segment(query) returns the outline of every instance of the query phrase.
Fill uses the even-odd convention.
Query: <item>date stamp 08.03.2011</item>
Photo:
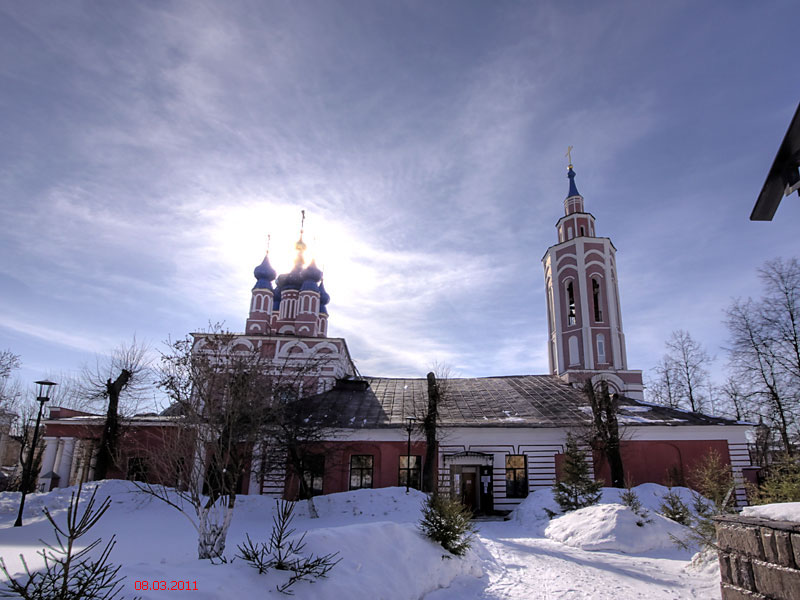
[[[134,581],[134,589],[137,591],[156,591],[160,590],[169,591],[198,591],[197,585],[197,581],[190,581],[172,580],[170,581],[164,580],[142,581]]]

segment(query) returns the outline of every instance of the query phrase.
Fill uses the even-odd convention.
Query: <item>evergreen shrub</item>
[[[428,537],[442,546],[445,550],[457,556],[463,556],[470,547],[474,539],[474,526],[471,521],[472,514],[461,502],[444,495],[431,495],[423,508],[421,520],[419,526],[421,531]]]
[[[595,504],[600,500],[603,480],[593,481],[590,475],[585,453],[581,450],[576,439],[572,434],[568,432],[566,443],[565,457],[560,479],[553,485],[553,497],[564,513]]]

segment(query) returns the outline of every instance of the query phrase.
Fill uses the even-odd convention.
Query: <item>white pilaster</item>
[[[616,285],[611,269],[611,262],[612,253],[609,241],[605,240],[604,245],[605,263],[604,267],[605,279],[605,291],[608,305],[609,319],[611,329],[610,334],[613,356],[613,365],[616,370],[623,370],[626,368],[620,346],[620,338],[619,334],[621,328],[617,318],[617,302],[618,302]]]
[[[73,436],[69,438],[63,438],[63,445],[60,460],[57,465],[56,471],[59,475],[59,487],[66,487],[70,485],[70,476],[72,472],[74,453],[74,449],[76,440]]]
[[[58,445],[58,438],[49,436],[42,439],[45,443],[45,448],[42,459],[39,474],[38,473],[40,480],[37,486],[41,491],[49,491],[49,487],[51,479],[48,477],[42,477],[53,470],[54,463]],[[44,489],[40,487],[44,485]]]
[[[578,239],[575,243],[576,258],[577,264],[577,293],[579,294],[580,308],[581,334],[583,342],[583,361],[582,368],[587,369],[594,369],[593,343],[591,332],[591,324],[589,308],[588,291],[586,280],[585,251],[584,244],[582,239]]]

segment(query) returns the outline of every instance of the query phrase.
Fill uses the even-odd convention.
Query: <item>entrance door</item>
[[[461,502],[474,513],[477,508],[475,500],[476,500],[476,481],[477,477],[475,472],[463,472],[461,476],[462,485],[461,488]]]

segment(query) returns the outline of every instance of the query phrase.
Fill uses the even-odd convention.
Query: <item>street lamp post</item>
[[[406,417],[407,423],[406,430],[408,434],[407,449],[407,458],[406,481],[406,493],[410,492],[409,491],[411,472],[411,434],[413,430],[414,426],[415,417]]]
[[[37,400],[40,404],[33,434],[32,441],[28,453],[26,464],[23,469],[21,481],[22,487],[22,495],[17,518],[14,524],[15,527],[22,526],[22,516],[28,487],[29,487],[32,474],[34,454],[35,455],[38,438],[38,433],[44,405],[48,401],[53,386],[57,385],[56,383],[46,380],[34,382],[38,385]]]

